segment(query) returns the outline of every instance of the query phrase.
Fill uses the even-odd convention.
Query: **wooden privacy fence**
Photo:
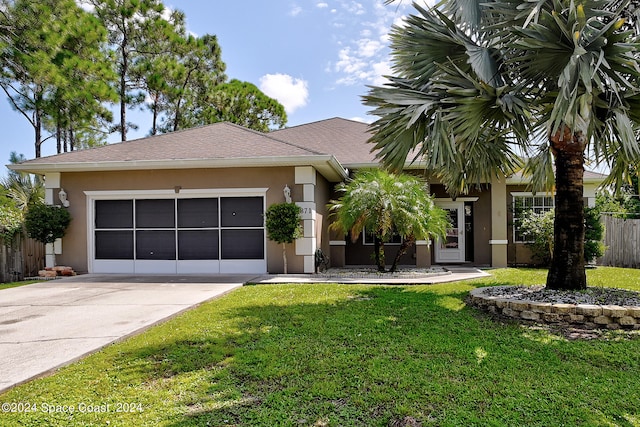
[[[38,276],[38,271],[44,268],[45,262],[45,249],[44,244],[29,238],[18,235],[10,242],[6,242],[0,237],[0,283],[10,282],[23,279],[26,277],[33,277]]]
[[[640,219],[626,219],[616,218],[607,215],[602,217],[605,225],[605,236],[604,243],[607,247],[602,260],[603,265],[622,267],[640,268]]]

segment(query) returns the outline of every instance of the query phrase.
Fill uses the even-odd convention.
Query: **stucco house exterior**
[[[379,166],[371,149],[367,124],[338,118],[332,118],[264,134],[227,122],[26,161],[9,168],[45,176],[46,203],[67,206],[73,219],[65,237],[49,248],[58,265],[71,265],[77,272],[142,274],[279,273],[283,271],[281,246],[267,240],[263,215],[269,205],[285,201],[284,188],[290,188],[292,200],[303,208],[304,236],[288,249],[288,272],[312,274],[315,270],[315,252],[319,248],[329,255],[332,266],[372,264],[372,243],[365,234],[355,242],[330,230],[326,204],[335,196],[334,187],[356,169]],[[403,259],[401,264],[425,267],[434,264],[469,263],[474,265],[499,267],[530,262],[530,255],[512,224],[515,201],[537,210],[548,210],[554,203],[551,195],[527,193],[527,181],[518,175],[488,183],[480,189],[452,200],[438,181],[430,180],[430,190],[439,205],[448,210],[454,226],[444,242],[419,241]],[[585,203],[594,205],[596,187],[605,179],[603,175],[585,171]],[[421,164],[409,164],[407,170],[414,173],[425,173]]]

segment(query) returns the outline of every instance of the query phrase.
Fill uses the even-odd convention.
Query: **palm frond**
[[[580,2],[555,0],[497,0],[487,3],[471,0],[443,0],[436,7],[428,10],[417,7],[418,13],[409,18],[406,27],[396,27],[392,39],[395,76],[385,88],[372,88],[365,101],[379,118],[372,124],[374,149],[383,163],[399,170],[406,162],[419,160],[442,180],[454,194],[460,193],[501,173],[507,174],[519,167],[521,152],[529,159],[524,171],[532,177],[536,191],[553,187],[553,156],[546,141],[562,126],[585,135],[588,143],[585,156],[592,153],[595,162],[611,165],[613,181],[620,182],[628,175],[626,165],[640,163],[640,35],[621,18],[628,16],[629,0],[585,0]]]
[[[28,210],[29,206],[44,201],[44,184],[37,176],[33,176],[29,174],[13,173],[3,179],[2,184],[7,190],[7,195],[15,202],[17,207],[24,212]]]
[[[423,239],[444,235],[448,223],[445,216],[439,213],[427,191],[426,184],[417,177],[404,174],[393,174],[380,169],[364,169],[359,171],[348,182],[339,186],[340,200],[330,202],[328,206],[333,221],[332,228],[351,235],[352,240],[357,238],[364,229],[372,232],[383,241],[389,239],[395,231],[404,236]]]
[[[549,146],[547,143],[541,143],[537,148],[533,156],[527,158],[522,172],[524,176],[528,177],[530,180],[529,188],[535,193],[544,191],[549,193],[553,191],[555,184],[555,180],[553,164],[554,159]]]
[[[477,28],[481,23],[483,15],[483,10],[485,7],[485,1],[481,0],[453,0],[449,1],[441,2],[441,7],[444,13],[450,16],[453,16],[456,21],[461,23],[465,27],[472,29]]]
[[[454,22],[441,13],[435,10],[426,10],[416,5],[419,14],[412,14],[406,17],[402,26],[393,26],[390,32],[390,45],[393,62],[392,68],[396,75],[401,76],[406,79],[415,80],[415,86],[420,87],[428,82],[437,71],[438,64],[448,61],[452,61],[462,67],[468,68],[467,61],[468,57],[466,47],[471,41],[465,34],[457,29]]]

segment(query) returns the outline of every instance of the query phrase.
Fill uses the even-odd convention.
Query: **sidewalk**
[[[432,284],[474,279],[489,276],[489,274],[474,267],[459,266],[434,269],[403,269],[395,273],[378,273],[369,269],[355,269],[351,268],[331,269],[324,273],[313,274],[263,275],[251,281],[251,283],[262,284],[289,283],[342,283],[365,284]]]

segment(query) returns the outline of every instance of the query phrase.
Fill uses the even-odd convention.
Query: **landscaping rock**
[[[44,269],[46,270],[40,270],[38,273],[39,277],[48,278],[55,277],[57,276],[57,272],[53,270],[48,270]]]
[[[576,309],[576,313],[580,315],[583,315],[595,317],[602,315],[602,307],[598,305],[580,304]]]
[[[612,323],[611,318],[607,316],[599,316],[595,318],[594,319],[594,323],[598,325],[607,325],[611,323]]]
[[[621,317],[618,321],[619,324],[623,326],[632,326],[636,324],[637,322],[635,318],[630,316],[623,316],[625,317]]]
[[[546,313],[541,317],[543,318],[545,322],[552,322],[550,323],[560,322],[562,319],[560,315],[555,313]]]
[[[571,314],[569,315],[569,319],[571,322],[578,323],[583,323],[585,319],[585,316],[581,314]]]
[[[604,315],[611,317],[624,317],[627,313],[627,311],[624,307],[612,305],[602,306],[603,314]]]
[[[576,306],[573,304],[565,304],[561,303],[559,304],[554,304],[552,305],[553,309],[554,312],[560,314],[575,314],[576,310]]]
[[[530,306],[531,305],[527,302],[525,301],[521,301],[513,300],[509,302],[508,307],[516,311],[525,311],[529,310]]]
[[[39,271],[39,277],[46,278],[54,278],[58,276],[75,276],[76,274],[72,267],[66,266],[57,266],[53,267],[48,267],[43,270]]]
[[[521,315],[519,316],[523,319],[528,320],[539,320],[541,315],[532,311],[522,311]]]
[[[588,288],[587,290],[574,292],[549,290],[541,286],[497,286],[495,287],[477,288],[470,291],[468,303],[496,315],[538,324],[545,323],[556,328],[572,327],[581,330],[599,329],[604,330],[640,330],[640,292],[611,288]]]

